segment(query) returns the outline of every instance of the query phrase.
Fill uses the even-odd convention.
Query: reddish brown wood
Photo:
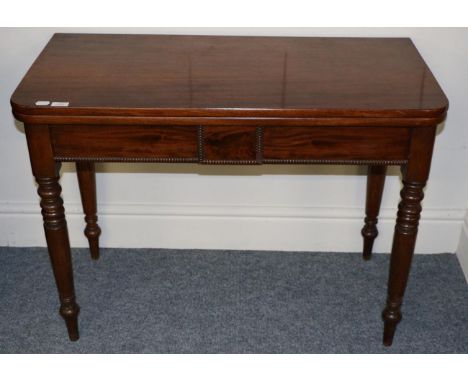
[[[403,188],[401,192],[401,201],[399,205],[390,263],[387,302],[382,314],[384,322],[384,329],[383,344],[389,347],[392,343],[396,327],[402,318],[401,307],[408,278],[416,240],[421,210],[421,202],[424,196],[423,189],[426,183],[429,173],[436,128],[430,129],[417,129],[413,131],[408,163],[403,169]]]
[[[338,126],[367,127],[430,127],[443,121],[446,116],[445,112],[436,117],[423,118],[415,117],[404,118],[400,117],[384,117],[380,118],[368,117],[295,117],[299,112],[291,112],[291,117],[250,117],[256,114],[251,110],[245,110],[245,117],[229,117],[201,117],[153,117],[131,116],[99,116],[41,115],[24,114],[14,107],[13,114],[17,119],[28,124],[47,124],[54,125],[65,124],[86,125],[91,126],[116,125],[137,126],[135,125],[190,126],[200,125],[207,126],[211,125],[240,126],[299,126],[334,127]],[[182,108],[181,115],[186,112]],[[265,115],[270,114],[265,111]]]
[[[264,127],[263,150],[263,159],[285,159],[294,160],[317,159],[327,159],[344,160],[348,159],[361,160],[376,160],[382,158],[389,160],[401,160],[407,158],[410,129],[401,127],[390,129],[383,127],[364,128],[360,127],[323,127],[319,128],[301,127],[278,127]]]
[[[220,126],[207,126],[200,129],[200,160],[206,163],[220,161],[230,161],[234,162],[243,161],[251,161],[255,162],[257,160],[258,138],[256,127],[250,127],[234,126],[230,127]]]
[[[195,162],[210,164],[221,164],[225,163],[240,164],[283,163],[323,161],[362,163],[372,161],[379,162],[384,158],[387,163],[403,163],[407,160],[410,132],[410,127],[395,127],[391,129],[380,127],[296,127],[212,126],[87,126],[71,125],[69,126],[51,126],[51,133],[55,158],[59,160],[116,161]]]
[[[25,128],[31,162],[32,170],[38,184],[38,193],[41,198],[41,209],[43,217],[45,234],[50,258],[61,302],[60,312],[66,323],[70,340],[76,341],[79,337],[77,317],[79,312],[79,307],[76,303],[75,298],[72,264],[67,226],[64,212],[63,201],[60,196],[61,190],[59,183],[59,171],[60,165],[53,160],[52,147],[47,126],[26,126]]]
[[[410,40],[406,38],[331,38],[127,35],[55,34],[17,89],[12,98],[15,111],[21,114],[57,116],[154,116],[179,117],[183,116],[226,117],[345,117],[438,118],[446,112],[447,100],[429,69]],[[69,107],[39,107],[35,105],[36,100],[69,101]]]
[[[363,251],[363,256],[364,260],[369,260],[371,257],[374,240],[378,235],[377,223],[385,180],[387,166],[378,166],[372,165],[368,167],[367,183],[366,202],[366,211],[365,224],[361,232],[364,240]]]
[[[95,156],[112,158],[113,157],[134,157],[145,158],[149,157],[166,158],[196,159],[198,155],[198,147],[197,143],[198,137],[197,128],[188,126],[181,127],[177,126],[168,127],[158,126],[98,126],[94,127],[70,125],[71,126],[51,126],[51,133],[55,155],[66,157],[91,157]]]
[[[86,225],[84,233],[89,242],[91,257],[96,260],[99,258],[99,237],[101,233],[101,230],[97,222],[98,221],[97,212],[96,190],[95,171],[95,167],[93,162],[77,162],[76,167],[78,180],[85,219]]]
[[[389,274],[387,303],[382,315],[384,322],[384,344],[391,345],[397,324],[401,318],[401,306],[415,244],[424,186],[428,177],[436,126],[446,115],[448,101],[430,71],[409,39],[302,38],[56,34],[51,40],[12,95],[11,102],[14,115],[26,124],[26,132],[33,173],[38,182],[47,241],[61,302],[61,314],[65,319],[71,340],[78,339],[77,317],[79,309],[75,301],[70,251],[56,162],[77,161],[197,162],[210,164],[313,163],[367,164],[371,166],[367,197],[364,257],[370,256],[372,243],[377,233],[376,225],[386,165],[405,164],[404,184],[394,237]],[[94,171],[90,163],[77,165],[92,254],[98,252]],[[66,107],[36,106],[38,100],[69,101]]]

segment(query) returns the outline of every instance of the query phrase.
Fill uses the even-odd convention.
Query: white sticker
[[[50,101],[36,101],[35,104],[37,106],[48,106],[50,103]]]
[[[69,106],[69,102],[53,102],[52,101],[51,106],[56,107],[64,107]]]

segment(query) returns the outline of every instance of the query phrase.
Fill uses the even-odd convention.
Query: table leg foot
[[[364,240],[363,245],[363,260],[370,260],[374,241],[378,234],[377,224],[383,190],[384,186],[387,166],[371,165],[368,168],[366,199],[366,211],[365,224],[361,231]]]
[[[79,339],[78,320],[78,316],[80,308],[76,303],[74,297],[70,298],[62,299],[61,304],[60,310],[60,314],[65,321],[70,341],[76,341]]]
[[[383,345],[388,347],[392,346],[393,342],[393,338],[396,330],[396,323],[386,323],[384,327],[383,341]]]
[[[99,248],[99,237],[101,233],[101,229],[97,223],[97,215],[85,215],[86,226],[84,232],[84,233],[88,240],[92,260],[98,260],[100,255]]]
[[[86,225],[84,233],[88,240],[91,256],[95,260],[99,259],[99,237],[101,233],[101,229],[98,224],[97,209],[96,192],[95,169],[94,162],[76,162],[77,175],[85,218]]]
[[[402,318],[400,307],[395,304],[387,303],[386,307],[382,313],[382,318],[384,322],[383,344],[386,346],[391,346],[393,342],[394,335],[398,324]]]
[[[372,250],[374,241],[378,234],[378,231],[375,225],[376,221],[373,222],[366,219],[365,224],[366,224],[364,228],[363,228],[361,232],[364,239],[363,248],[363,259],[368,262],[371,258],[372,254]]]
[[[100,256],[99,251],[99,242],[98,237],[94,238],[89,236],[85,233],[85,234],[88,238],[89,245],[90,249],[91,257],[93,260],[98,260]]]

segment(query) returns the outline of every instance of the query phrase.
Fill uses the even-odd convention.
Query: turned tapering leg
[[[412,134],[412,139],[409,151],[409,159],[407,165],[403,167],[403,188],[401,192],[401,200],[399,204],[390,262],[387,297],[386,306],[382,313],[384,324],[383,344],[388,346],[392,344],[397,324],[402,320],[401,308],[415,246],[421,210],[421,202],[424,196],[423,191],[429,172],[435,135],[435,127],[426,127],[424,128],[415,128]]]
[[[97,209],[96,192],[95,169],[94,162],[76,162],[76,167],[83,209],[85,216],[86,227],[85,228],[84,233],[89,242],[91,257],[96,260],[99,258],[99,237],[101,233],[101,229],[97,223]]]
[[[38,193],[41,199],[41,208],[47,245],[61,304],[59,312],[65,320],[70,340],[75,341],[79,339],[78,322],[79,307],[75,300],[75,296],[72,263],[68,233],[59,180],[59,172],[60,164],[54,161],[48,126],[40,126],[26,126],[26,134],[33,173],[38,184]]]
[[[69,241],[67,227],[64,212],[63,202],[60,196],[61,192],[61,188],[58,182],[59,178],[57,168],[57,176],[49,177],[35,177],[38,184],[38,193],[41,198],[41,205],[47,244],[61,303],[60,312],[66,323],[70,339],[75,342],[79,337],[77,319],[79,308],[75,301],[74,285]]]
[[[385,180],[387,166],[371,165],[368,168],[366,202],[366,211],[365,224],[361,232],[364,240],[363,243],[363,256],[364,260],[368,260],[371,258],[373,243],[378,234],[377,223]]]
[[[396,327],[402,317],[400,309],[411,265],[414,249],[421,209],[421,202],[423,198],[423,191],[424,183],[419,182],[403,181],[404,186],[401,192],[401,201],[399,204],[394,240],[391,257],[388,287],[388,296],[386,306],[382,314],[385,324],[384,337],[383,341],[386,346],[391,345]]]

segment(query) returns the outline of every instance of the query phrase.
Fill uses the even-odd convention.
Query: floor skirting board
[[[99,222],[102,228],[101,246],[105,247],[226,249],[357,252],[361,250],[362,242],[360,231],[363,224],[364,208],[332,207],[275,206],[136,204],[107,203],[98,206]],[[427,208],[423,210],[416,248],[416,253],[452,253],[456,251],[465,212],[460,209],[433,209]],[[39,205],[34,203],[0,203],[0,246],[46,246],[43,233]],[[378,226],[380,233],[375,243],[375,252],[390,252],[396,213],[396,208],[382,208]],[[75,247],[86,247],[87,243],[82,232],[84,225],[80,203],[66,203],[65,207],[69,229],[71,245]]]
[[[468,213],[467,213],[463,222],[463,226],[461,231],[460,238],[457,250],[457,257],[460,263],[460,265],[464,273],[465,277],[468,283]]]

